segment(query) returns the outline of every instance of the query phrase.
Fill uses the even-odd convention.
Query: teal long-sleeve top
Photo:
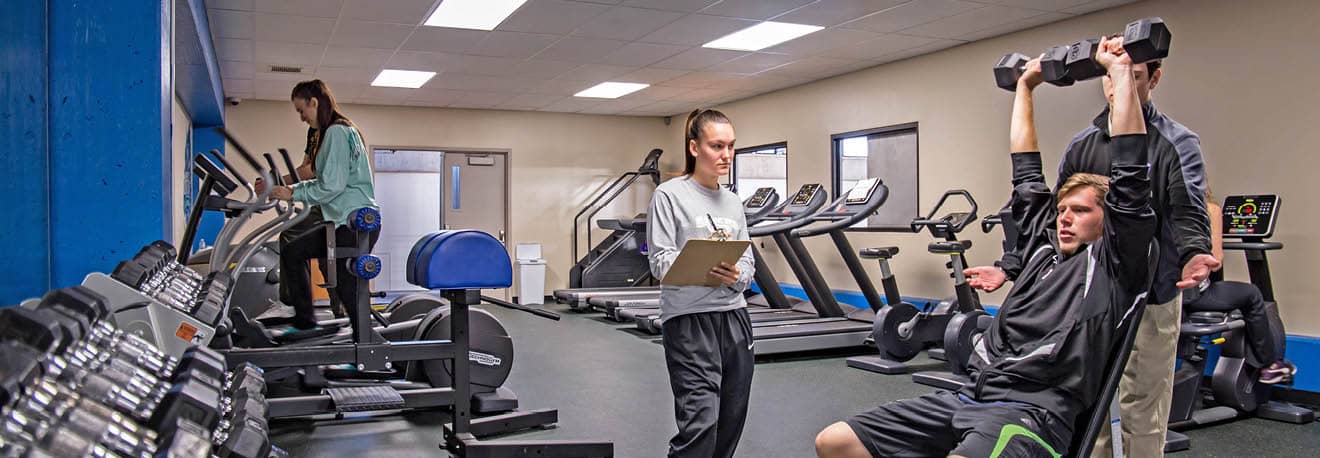
[[[361,136],[355,127],[339,124],[335,124],[327,128],[314,165],[317,177],[293,185],[292,199],[321,207],[324,221],[332,222],[338,225],[347,224],[349,213],[363,207],[379,208],[374,198],[374,183],[369,158]]]

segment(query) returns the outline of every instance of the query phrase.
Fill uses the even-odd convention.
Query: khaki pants
[[[1139,326],[1127,364],[1118,388],[1118,394],[1122,424],[1124,456],[1135,458],[1162,457],[1170,409],[1177,343],[1180,327],[1182,298],[1180,294],[1171,301],[1161,304],[1148,304]],[[1091,455],[1092,458],[1112,457],[1110,428],[1102,428]],[[1107,406],[1096,406],[1103,409]]]

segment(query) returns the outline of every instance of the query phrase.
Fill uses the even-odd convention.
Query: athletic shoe
[[[1285,360],[1280,360],[1261,370],[1259,377],[1259,381],[1264,384],[1277,384],[1291,381],[1297,370],[1296,366],[1289,361]]]
[[[278,338],[301,332],[317,331],[318,330],[325,329],[319,325],[312,328],[302,329],[292,326],[280,329],[270,331],[273,337]]]

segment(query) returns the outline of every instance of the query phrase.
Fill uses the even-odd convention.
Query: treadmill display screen
[[[762,187],[757,189],[753,195],[746,202],[744,206],[748,208],[760,208],[766,206],[771,196],[776,190],[772,187]]]
[[[1249,238],[1266,238],[1272,235],[1278,207],[1280,200],[1278,196],[1272,195],[1256,195],[1252,196],[1229,196],[1225,199],[1222,218],[1225,236]]]
[[[862,204],[868,201],[879,183],[880,178],[868,178],[859,181],[849,192],[846,199],[845,204],[850,205]]]
[[[822,190],[822,185],[818,184],[805,184],[800,188],[798,192],[794,194],[793,198],[789,204],[793,206],[804,206],[808,205],[816,194]]]

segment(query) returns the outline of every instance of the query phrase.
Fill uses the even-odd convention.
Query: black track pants
[[[754,359],[751,323],[745,308],[730,311],[687,314],[669,318],[663,322],[663,335],[666,363],[675,400],[675,415],[679,432],[669,441],[669,457],[732,457],[742,433],[747,412],[754,365]]]

